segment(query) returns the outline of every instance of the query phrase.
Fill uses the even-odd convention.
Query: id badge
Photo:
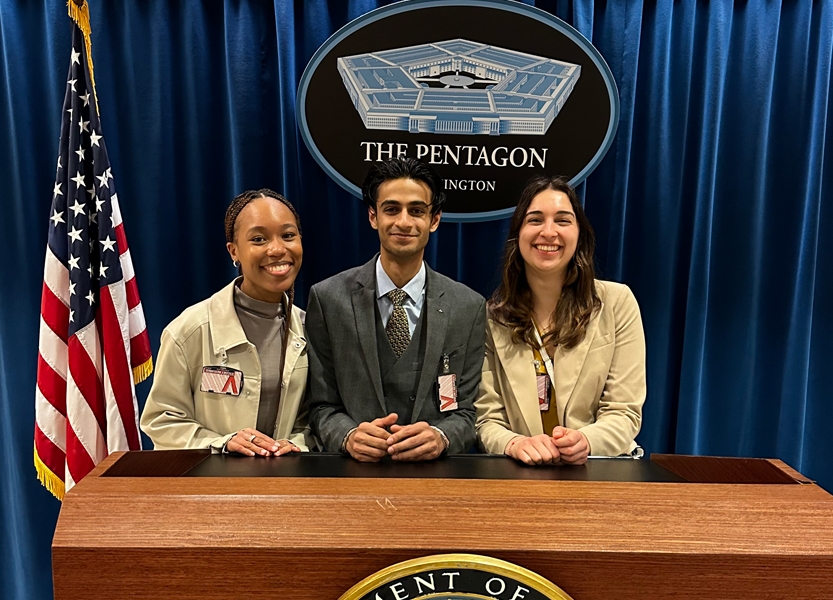
[[[440,405],[440,412],[455,411],[458,407],[457,396],[456,373],[438,375],[438,381]]]
[[[550,382],[548,374],[539,374],[536,375],[539,409],[542,413],[548,411],[550,406]]]
[[[243,379],[243,375],[242,371],[230,368],[218,366],[207,366],[202,368],[202,373],[200,385],[200,391],[205,392],[222,394],[234,396],[239,396],[242,390]]]
[[[446,412],[458,409],[457,395],[456,374],[450,372],[450,359],[449,355],[444,353],[442,356],[442,374],[438,376],[438,385],[440,405],[440,412]]]

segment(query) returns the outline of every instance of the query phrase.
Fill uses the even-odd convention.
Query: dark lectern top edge
[[[193,450],[159,450],[127,452],[121,457],[100,476],[107,477],[181,477],[191,470],[211,455],[211,449],[195,449]]]

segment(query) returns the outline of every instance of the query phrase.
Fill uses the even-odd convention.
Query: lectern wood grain
[[[815,485],[789,485],[415,479],[324,478],[160,478],[98,477],[111,459],[67,494],[53,542],[55,600],[74,598],[200,598],[260,597],[294,600],[334,600],[361,579],[398,561],[436,553],[473,552],[504,559],[541,573],[577,600],[644,598],[651,600],[709,598],[833,598],[833,497]]]
[[[703,456],[684,456],[668,454],[653,454],[651,460],[683,478],[687,481],[697,483],[730,483],[734,484],[749,483],[755,483],[790,484],[797,483],[796,479],[778,465],[766,460],[747,458],[727,458]]]

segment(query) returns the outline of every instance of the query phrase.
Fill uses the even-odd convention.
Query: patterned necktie
[[[393,310],[385,329],[390,344],[397,357],[401,357],[407,348],[410,342],[410,337],[408,319],[403,303],[407,296],[406,292],[401,289],[393,289],[385,295],[393,302]]]

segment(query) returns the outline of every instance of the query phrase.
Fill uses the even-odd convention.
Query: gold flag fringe
[[[59,500],[63,500],[65,492],[65,483],[49,469],[42,461],[39,457],[36,448],[34,450],[34,465],[36,469],[38,478],[42,485]]]
[[[84,37],[86,49],[86,54],[89,71],[93,89],[93,94],[96,104],[96,108],[98,111],[98,106],[91,47],[91,30],[89,8],[86,0],[82,0],[80,4],[76,4],[75,0],[68,0],[67,4],[68,8],[68,14],[81,30]]]
[[[149,377],[153,370],[153,366],[152,357],[147,359],[144,363],[133,368],[133,374],[134,384],[140,383]]]

